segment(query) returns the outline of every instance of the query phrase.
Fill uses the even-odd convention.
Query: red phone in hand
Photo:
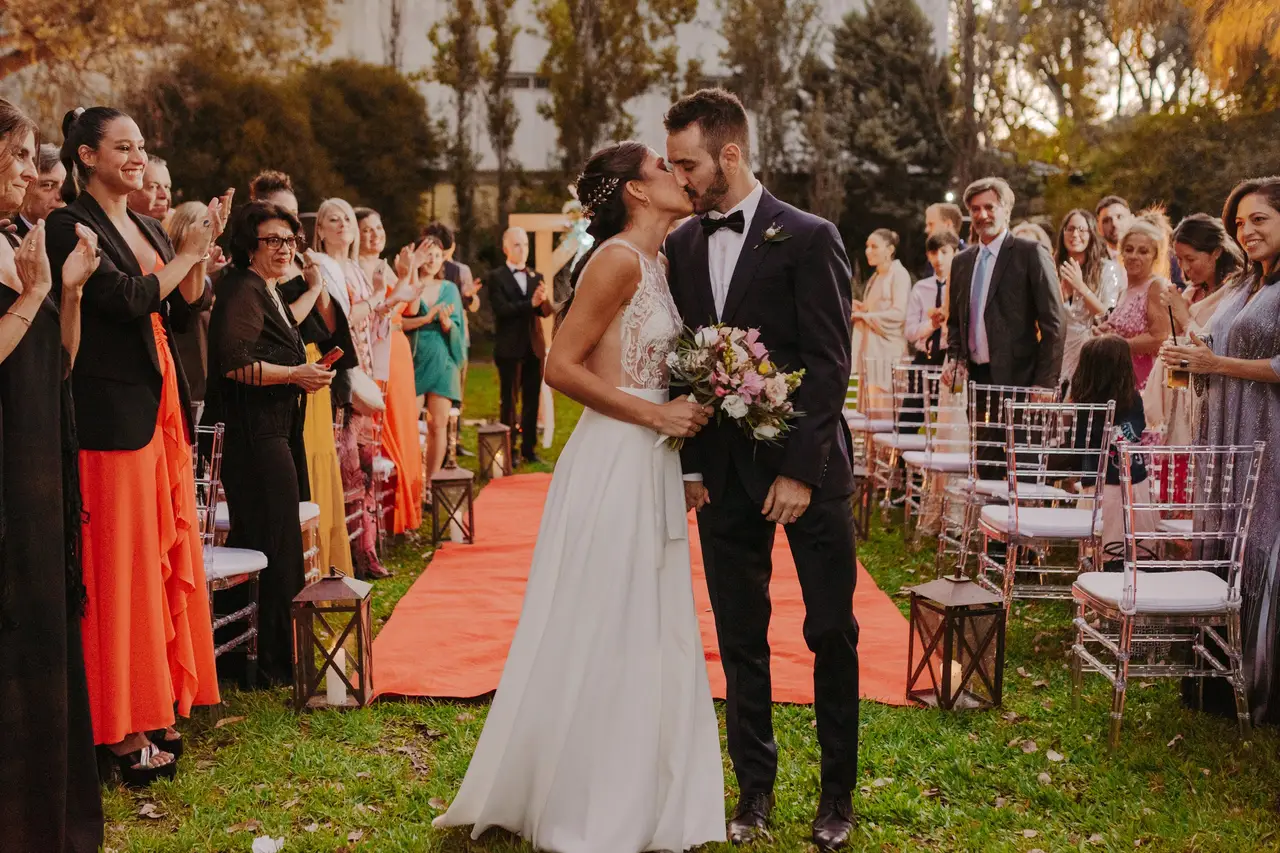
[[[323,356],[317,363],[324,368],[329,369],[343,356],[344,352],[341,347],[334,347]]]

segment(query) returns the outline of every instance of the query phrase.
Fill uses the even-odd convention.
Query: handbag
[[[356,411],[367,416],[377,415],[385,411],[385,403],[382,393],[377,384],[362,368],[349,368],[346,372],[351,391],[351,402]]]

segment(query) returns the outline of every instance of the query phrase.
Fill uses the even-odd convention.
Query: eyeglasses
[[[1069,226],[1064,229],[1065,234],[1077,234],[1082,235],[1089,234],[1091,230],[1087,227],[1075,226]]]
[[[270,251],[278,251],[286,246],[291,251],[297,249],[302,243],[301,239],[297,236],[283,237],[272,235],[273,236],[261,237],[256,238],[258,242],[265,245]]]

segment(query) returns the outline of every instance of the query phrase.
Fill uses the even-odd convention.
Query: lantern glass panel
[[[908,690],[909,699],[924,705],[949,709],[976,709],[993,707],[1001,703],[1004,647],[1004,609],[999,600],[955,603],[953,592],[966,597],[983,596],[978,589],[961,584],[955,587],[939,586],[932,591],[943,593],[941,602],[919,591],[913,594],[911,608],[911,642]],[[950,581],[934,582],[945,585]]]
[[[370,600],[366,583],[347,578],[327,578],[307,588],[294,601],[295,676],[294,701],[297,710],[328,708],[359,708],[372,698]],[[333,599],[323,598],[332,593]]]

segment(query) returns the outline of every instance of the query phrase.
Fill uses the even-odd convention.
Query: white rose
[[[771,406],[778,406],[785,402],[787,397],[788,391],[785,378],[781,376],[776,375],[765,380],[765,392],[766,398]]]
[[[771,440],[777,437],[779,433],[779,429],[775,426],[766,424],[758,426],[754,429],[753,434],[756,439],[763,440]]]
[[[738,395],[729,395],[723,398],[721,408],[730,418],[739,419],[745,417],[748,412],[748,407],[744,400]]]
[[[705,327],[697,331],[695,338],[695,345],[702,347],[712,346],[718,339],[718,332],[713,328],[709,327]]]
[[[732,344],[731,349],[734,364],[744,364],[749,362],[750,357],[746,350],[736,344]]]
[[[672,369],[678,369],[680,362],[679,355],[675,351],[668,354],[666,360],[667,366]]]

